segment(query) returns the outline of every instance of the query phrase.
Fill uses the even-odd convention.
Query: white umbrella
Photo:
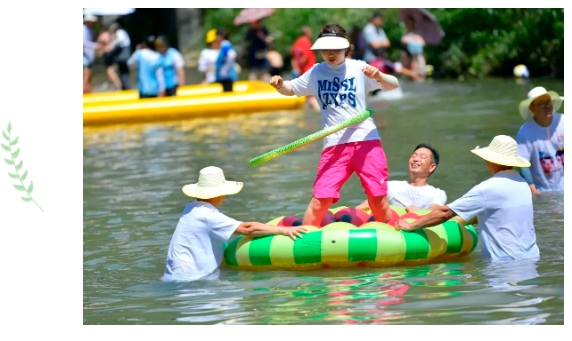
[[[136,8],[84,8],[83,14],[85,15],[88,14],[100,16],[124,15],[130,14],[134,12]]]

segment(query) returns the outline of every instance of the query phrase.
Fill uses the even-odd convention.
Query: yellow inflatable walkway
[[[288,110],[296,110],[303,106],[306,97],[283,96],[265,82],[259,81],[241,81],[234,84],[233,92],[223,93],[221,84],[201,85],[190,85],[179,88],[176,97],[171,97],[140,99],[136,90],[121,91],[101,93],[84,94],[83,121],[85,126],[177,120],[195,117],[205,117],[226,115],[240,113]]]

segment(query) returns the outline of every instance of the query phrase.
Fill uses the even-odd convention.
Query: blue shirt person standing
[[[167,37],[163,36],[159,36],[155,41],[155,45],[158,53],[160,54],[164,72],[165,84],[165,96],[176,96],[177,87],[185,85],[184,59],[181,53],[174,48],[169,46]]]
[[[233,92],[233,83],[238,79],[235,68],[235,63],[237,56],[237,54],[229,40],[229,35],[227,29],[217,29],[216,37],[216,41],[220,43],[220,48],[215,67],[215,77],[217,82],[222,84],[224,92]]]
[[[127,63],[129,66],[136,65],[138,68],[137,76],[139,95],[140,98],[146,98],[163,97],[165,93],[165,82],[162,63],[160,54],[155,51],[155,38],[151,36],[139,45],[138,45],[137,49],[128,60]]]

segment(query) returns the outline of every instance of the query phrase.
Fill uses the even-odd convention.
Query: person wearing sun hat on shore
[[[222,169],[212,166],[201,169],[197,183],[185,185],[182,189],[184,194],[198,200],[187,203],[170,242],[163,279],[165,281],[193,281],[212,274],[220,267],[223,258],[225,242],[230,241],[234,235],[259,236],[279,234],[288,236],[294,240],[298,237],[302,238],[300,234],[309,231],[303,227],[275,227],[256,222],[243,222],[230,218],[218,210],[226,196],[240,193],[244,183],[226,180]]]
[[[532,194],[526,181],[512,167],[530,167],[530,162],[519,155],[516,141],[509,136],[503,135],[495,136],[489,146],[482,148],[477,147],[470,151],[485,160],[487,169],[493,176],[475,186],[460,198],[447,205],[436,208],[416,221],[410,223],[403,220],[397,222],[396,229],[407,231],[438,225],[457,216],[467,222],[477,218],[480,229],[481,246],[483,257],[495,260],[530,259],[539,257],[539,251],[536,241],[536,235],[533,223],[533,211]]]
[[[550,191],[564,191],[564,164],[563,160],[564,150],[564,115],[556,112],[562,107],[563,99],[557,92],[549,91],[542,87],[537,87],[529,91],[526,99],[519,103],[519,112],[525,121],[520,128],[516,135],[519,154],[531,162],[531,167],[521,169],[520,173],[527,181],[533,194]]]

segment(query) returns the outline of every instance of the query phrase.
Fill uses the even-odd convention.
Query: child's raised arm
[[[270,80],[270,85],[276,89],[277,91],[283,95],[288,96],[293,96],[295,95],[292,88],[291,83],[290,81],[283,81],[281,76],[273,76]]]

